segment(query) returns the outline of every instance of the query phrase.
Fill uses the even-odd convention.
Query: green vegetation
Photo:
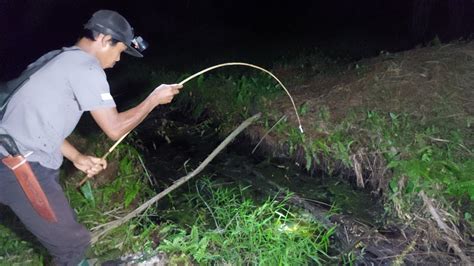
[[[420,193],[424,193],[434,202],[436,211],[456,228],[464,228],[466,236],[474,227],[474,158],[472,126],[473,117],[465,110],[469,103],[467,88],[472,84],[455,82],[470,81],[470,58],[459,52],[435,48],[422,51],[418,54],[413,50],[409,63],[406,56],[387,55],[389,62],[381,64],[383,58],[372,63],[358,62],[353,70],[319,74],[314,79],[323,82],[331,76],[335,77],[333,94],[311,93],[305,98],[296,96],[306,133],[300,135],[293,117],[277,122],[283,115],[292,116],[284,95],[273,82],[263,75],[253,74],[251,81],[246,77],[236,76],[215,76],[203,78],[179,102],[197,118],[211,117],[220,121],[224,125],[221,129],[223,134],[251,110],[263,112],[264,117],[260,123],[277,142],[274,150],[282,148],[308,170],[316,168],[330,175],[346,175],[358,186],[368,188],[380,196],[385,205],[385,215],[391,219],[383,219],[382,224],[403,222],[417,227],[435,219],[429,211]],[[448,58],[446,72],[439,72],[437,54],[441,59]],[[436,78],[436,88],[424,79],[430,75]],[[290,77],[289,80],[281,79],[285,83],[300,82],[304,80]],[[339,90],[337,77],[348,79]],[[446,237],[441,236],[434,241],[443,241]],[[431,228],[442,230],[434,224]]]
[[[330,89],[295,96],[306,134],[299,133],[285,93],[270,76],[254,70],[244,71],[219,70],[218,74],[210,73],[189,82],[170,108],[177,108],[199,122],[213,120],[221,125],[219,129],[223,136],[243,119],[258,111],[264,113],[259,125],[274,140],[275,150],[281,149],[309,172],[316,168],[330,175],[342,175],[348,177],[354,186],[363,187],[380,196],[385,208],[383,224],[406,224],[420,231],[427,230],[427,222],[433,223],[433,217],[426,209],[426,203],[421,196],[422,192],[430,198],[444,222],[455,228],[464,228],[460,235],[471,235],[474,227],[474,158],[472,126],[474,119],[457,100],[466,98],[460,88],[470,87],[441,83],[441,80],[473,80],[452,73],[446,78],[440,64],[427,52],[404,57],[389,55],[372,64],[364,61],[345,67],[324,68],[335,63],[319,54],[284,63],[281,67],[293,70],[282,83],[308,83],[307,92],[312,90],[311,83],[323,83]],[[115,258],[126,253],[139,252],[154,254],[159,251],[171,253],[171,263],[234,264],[295,265],[308,263],[323,264],[330,260],[327,254],[331,232],[287,206],[286,202],[273,199],[258,202],[245,195],[245,188],[231,189],[205,180],[197,182],[196,190],[184,196],[180,195],[173,204],[184,203],[183,212],[175,219],[153,209],[109,233],[95,245],[89,257]],[[89,228],[95,229],[108,222],[124,215],[155,193],[148,182],[139,153],[130,145],[122,144],[108,161],[116,162],[117,171],[101,182],[97,180],[78,191],[75,187],[78,177],[64,181],[68,197],[78,213],[79,220]],[[19,236],[0,224],[0,263],[40,265],[47,252],[30,241],[32,236]],[[183,80],[173,73],[147,71],[142,67],[136,71],[146,85]],[[458,53],[451,52],[438,60],[454,59],[451,68],[460,67],[459,73],[473,72]],[[425,234],[419,239],[434,237],[433,246],[447,246],[445,242],[437,244],[444,237],[438,232]],[[101,155],[107,148],[104,139],[96,139],[92,150]],[[343,264],[353,264],[357,253],[350,252],[341,256]],[[160,225],[151,219],[155,215],[166,222]],[[437,77],[437,87],[430,87],[434,82],[427,77]],[[403,84],[416,84],[404,89]],[[427,88],[438,91],[426,93]],[[178,214],[173,205],[171,213]],[[415,59],[415,63],[402,60]],[[16,224],[14,219],[6,224]],[[205,126],[216,123],[200,123]]]
[[[88,228],[93,230],[108,222],[126,214],[145,200],[149,199],[154,193],[147,180],[138,151],[128,144],[120,144],[109,160],[118,162],[117,169],[108,176],[99,176],[95,179],[107,178],[111,179],[94,182],[108,182],[100,187],[92,187],[89,181],[80,191],[76,187],[77,182],[85,176],[78,172],[72,177],[62,177],[66,194],[77,213],[79,221]],[[98,242],[89,252],[88,257],[104,260],[111,259],[116,259],[124,254],[132,252],[150,252],[156,247],[153,235],[157,233],[157,226],[149,217],[153,215],[153,209],[144,214],[114,230]],[[16,228],[20,235],[16,234],[10,229],[16,222],[8,222],[8,228],[1,225],[0,230],[0,265],[42,265],[44,259],[49,257],[46,252],[22,226]],[[89,143],[91,148],[103,151],[106,141],[102,138],[98,138],[96,143]],[[15,221],[17,217],[8,216]],[[108,168],[115,168],[112,164]]]
[[[138,151],[130,145],[121,143],[113,154],[114,158],[109,158],[109,160],[118,162],[116,175],[109,176],[110,179],[102,181],[107,183],[99,187],[92,188],[90,182],[85,184],[80,191],[76,189],[76,183],[72,183],[66,182],[66,193],[71,202],[78,214],[79,221],[89,228],[93,230],[108,222],[126,214],[135,208],[144,201],[150,198],[154,193],[146,176]],[[156,227],[147,216],[152,214],[148,213],[118,228],[95,245],[91,257],[100,257],[109,252],[112,247],[121,251],[119,254],[126,251],[143,251],[143,248],[152,246],[152,235]],[[101,179],[100,176],[95,179]]]
[[[23,232],[17,233],[18,230],[23,230],[23,228],[14,225],[20,223],[15,216],[15,218],[2,215],[2,224],[0,224],[0,265],[4,266],[17,265],[43,265],[43,259],[47,253],[43,248],[39,247],[39,243],[36,242],[31,234],[27,234]],[[9,225],[7,227],[3,224]]]
[[[277,265],[301,265],[311,262],[321,265],[328,260],[329,238],[334,231],[327,230],[319,223],[291,208],[286,203],[286,199],[281,201],[271,198],[262,202],[251,199],[246,192],[246,188],[228,188],[205,179],[196,182],[196,191],[191,191],[172,200],[174,213],[172,217],[153,209],[112,231],[95,244],[88,254],[88,258],[97,258],[101,261],[116,259],[124,254],[137,253],[153,255],[161,251],[169,253],[171,265],[182,263],[198,263],[202,265],[217,263]],[[79,192],[74,185],[84,176],[80,174],[64,182],[67,195],[78,214],[79,221],[92,230],[96,230],[106,223],[126,214],[155,193],[150,187],[138,151],[128,144],[120,144],[108,160],[117,162],[115,175],[95,177],[93,186],[89,181]],[[23,239],[2,225],[0,229],[3,250],[0,255],[5,265],[42,265],[44,259],[49,257],[44,249],[30,238]],[[104,140],[100,137],[97,144],[90,145],[91,149],[103,150]],[[160,224],[153,220],[156,215],[167,222]],[[177,213],[176,209],[183,210],[182,214]],[[186,217],[179,220],[175,217]],[[112,163],[109,168],[114,167]]]
[[[280,201],[270,198],[261,203],[257,203],[244,195],[245,188],[231,188],[211,183],[208,179],[196,183],[197,192],[186,195],[188,199],[182,211],[191,217],[196,217],[194,223],[183,228],[171,223],[161,229],[164,239],[158,249],[174,255],[171,260],[182,260],[189,256],[188,260],[196,261],[200,265],[226,264],[239,265],[304,265],[310,262],[323,265],[328,258],[326,254],[332,230],[326,230],[318,222],[299,214],[286,205],[286,200]]]
[[[316,122],[310,132],[316,132],[317,137],[300,134],[296,127],[286,119],[275,126],[273,132],[285,142],[290,154],[294,154],[298,147],[305,149],[305,165],[307,170],[316,165],[321,165],[323,159],[325,170],[330,174],[336,174],[344,168],[353,169],[357,163],[361,165],[361,171],[371,174],[371,180],[362,180],[362,185],[372,184],[375,190],[382,192],[386,200],[387,212],[401,218],[419,209],[422,203],[417,194],[423,190],[453,212],[462,212],[458,217],[465,217],[467,222],[472,223],[474,192],[474,165],[473,152],[464,141],[472,123],[467,116],[463,128],[457,128],[442,121],[420,123],[419,117],[403,113],[384,112],[372,110],[354,110],[341,121],[334,123],[327,107],[320,106],[318,112],[310,113],[311,107],[306,103],[298,108],[303,118],[312,117]],[[264,108],[269,101],[279,95],[278,87],[265,77],[258,76],[250,79],[245,76],[239,78],[223,77],[206,80],[200,79],[196,89],[192,89],[192,97],[182,97],[178,103],[187,105],[196,118],[210,111],[226,123],[228,117],[246,116],[249,108],[266,112],[266,117],[261,124],[269,129],[280,114],[270,108]],[[371,166],[381,167],[381,169],[370,169]],[[196,102],[195,106],[184,100]]]

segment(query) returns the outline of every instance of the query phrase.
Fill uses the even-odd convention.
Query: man
[[[42,188],[56,217],[57,222],[50,222],[39,215],[25,194],[11,169],[0,163],[0,203],[8,205],[26,226],[48,250],[53,257],[54,263],[58,265],[77,265],[83,258],[90,241],[90,233],[83,225],[79,224],[58,182],[59,169],[65,156],[74,166],[89,176],[94,176],[106,167],[106,161],[96,157],[82,154],[66,140],[76,126],[83,112],[89,111],[96,122],[110,139],[116,140],[135,127],[158,105],[170,103],[182,86],[177,84],[159,86],[142,102],[135,107],[119,113],[111,96],[104,69],[113,67],[120,59],[121,53],[125,52],[138,57],[143,55],[136,49],[140,44],[134,36],[133,29],[123,16],[114,11],[101,10],[94,13],[85,26],[85,33],[73,47],[66,48],[33,74],[12,97],[6,109],[3,119],[0,123],[0,133],[10,135],[23,155],[33,152],[26,158]],[[5,156],[9,155],[5,149],[0,148],[0,152]]]

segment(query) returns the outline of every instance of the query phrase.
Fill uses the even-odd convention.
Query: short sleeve
[[[81,111],[89,111],[105,107],[115,107],[116,105],[114,100],[110,93],[110,88],[106,78],[105,72],[95,62],[87,61],[88,62],[83,62],[73,71],[71,73],[69,77],[69,82]]]

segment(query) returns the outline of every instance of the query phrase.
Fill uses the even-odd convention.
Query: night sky
[[[328,1],[282,1],[218,0],[130,1],[90,0],[84,1],[60,0],[0,0],[0,51],[1,57],[0,80],[4,81],[15,76],[29,63],[47,51],[74,44],[83,25],[95,10],[102,9],[113,9],[125,16],[135,29],[136,35],[142,35],[151,45],[144,55],[163,67],[175,70],[185,69],[187,64],[195,64],[201,62],[221,62],[230,60],[251,61],[271,66],[271,62],[293,50],[310,50],[316,47],[340,49],[355,59],[377,55],[381,50],[396,51],[413,48],[420,43],[427,43],[436,36],[445,41],[471,36],[474,26],[474,0],[415,0],[411,1],[381,0],[356,1],[350,0]]]

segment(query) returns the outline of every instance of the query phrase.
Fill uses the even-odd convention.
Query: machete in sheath
[[[9,154],[8,156],[3,158],[2,161],[6,166],[12,170],[25,194],[35,210],[37,211],[40,216],[50,222],[57,222],[56,216],[50,205],[48,200],[29,164],[25,157],[21,155],[17,146],[12,137],[6,134],[0,134],[0,145],[2,145]]]

